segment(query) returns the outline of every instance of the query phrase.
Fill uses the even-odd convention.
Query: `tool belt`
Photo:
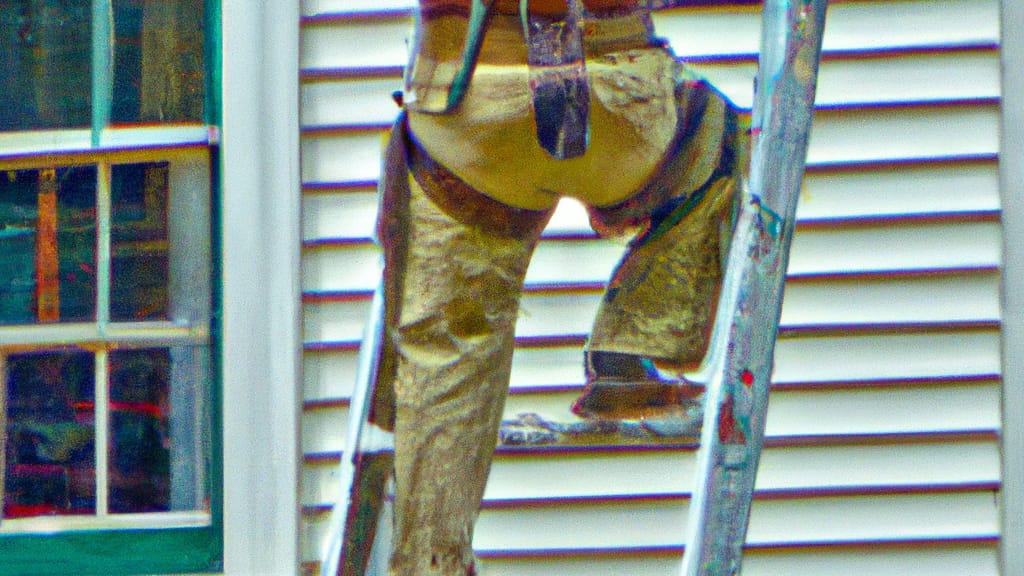
[[[602,38],[604,23],[615,21],[624,36],[640,37],[646,46],[665,46],[665,42],[654,37],[648,6],[650,0],[588,0],[586,9],[582,0],[553,1],[548,0],[470,0],[468,15],[465,1],[423,0],[419,19],[424,20],[453,16],[467,17],[462,48],[446,94],[420,94],[414,81],[407,79],[407,102],[421,112],[447,114],[457,110],[468,90],[490,22],[495,17],[518,17],[525,46],[538,143],[554,158],[565,159],[584,155],[588,145],[590,92],[586,68],[587,46],[615,42],[615,38]],[[418,33],[410,75],[415,76],[415,59],[422,46]]]

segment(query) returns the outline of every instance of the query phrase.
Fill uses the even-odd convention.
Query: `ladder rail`
[[[380,510],[364,510],[358,501],[365,484],[375,484],[380,496],[385,492],[387,478],[375,478],[373,483],[358,476],[380,466],[371,466],[370,459],[377,455],[387,456],[393,453],[394,445],[393,434],[380,429],[369,420],[384,335],[384,287],[382,279],[374,291],[368,321],[360,348],[356,380],[350,405],[348,429],[339,471],[339,497],[332,511],[321,553],[321,576],[362,576],[372,554],[366,549],[359,560],[353,559],[350,550],[360,548],[353,533],[360,523],[368,520],[359,516],[368,512],[375,516],[370,521],[375,523],[375,528],[358,536],[371,539],[366,545],[372,549],[376,537],[376,526],[380,521]]]
[[[752,122],[753,139],[750,173],[733,237],[709,351],[701,368],[692,378],[706,385],[705,408],[693,498],[691,502],[682,572],[683,576],[731,576],[739,573],[764,432],[775,345],[796,208],[806,160],[827,0],[764,0],[762,42]]]

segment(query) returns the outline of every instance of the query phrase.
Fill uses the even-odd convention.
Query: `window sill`
[[[15,534],[48,534],[84,531],[141,529],[150,530],[177,528],[198,528],[211,526],[211,515],[207,512],[194,511],[196,512],[167,512],[140,514],[122,514],[102,516],[44,516],[3,520],[0,524],[0,535]]]
[[[92,133],[89,129],[46,130],[0,133],[0,161],[13,160],[19,157],[41,154],[54,155],[106,152],[147,147],[205,146],[219,143],[219,131],[216,127],[193,124],[153,125],[107,128],[101,131],[98,145],[93,146]]]

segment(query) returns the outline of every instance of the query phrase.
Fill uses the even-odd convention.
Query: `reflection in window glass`
[[[205,399],[210,376],[209,347],[201,345],[112,351],[109,356],[110,383],[109,474],[109,512],[116,513],[204,510],[209,508],[209,487],[206,475],[210,450],[209,416]]]
[[[115,351],[110,356],[110,478],[109,507],[111,512],[123,513],[165,511],[170,509],[170,438],[167,412],[170,389],[170,357],[167,349]]]
[[[6,469],[3,508],[3,518],[11,518],[47,515],[92,514],[95,510],[95,470],[93,413],[94,383],[94,359],[92,354],[81,352],[53,352],[11,355],[6,358],[7,424]]]
[[[116,321],[161,320],[168,318],[168,168],[166,163],[115,166],[112,171],[112,203],[113,215],[112,246],[111,319]]]
[[[0,0],[0,120],[0,131],[82,127],[89,126],[91,114],[91,0]]]
[[[95,319],[96,281],[96,170],[93,166],[67,168],[0,172],[0,325],[54,322],[86,321]]]
[[[115,55],[114,60],[114,98],[110,120],[115,123],[198,122],[203,121],[204,89],[204,64],[203,0],[114,0]]]

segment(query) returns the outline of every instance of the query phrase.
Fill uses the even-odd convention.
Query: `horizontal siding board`
[[[931,539],[948,540],[994,537],[998,531],[997,507],[991,491],[824,497],[788,500],[763,500],[753,503],[747,546],[758,547],[784,545],[795,542],[807,545],[837,545],[862,542],[884,544]],[[480,514],[473,546],[483,556],[492,553],[511,554],[536,552],[580,554],[588,551],[680,549],[685,531],[688,500],[673,500],[584,502],[525,508],[485,508]],[[307,528],[314,534],[321,531],[325,518],[321,516]]]
[[[839,497],[754,502],[747,541],[750,546],[780,545],[795,541],[819,544],[862,541],[879,542],[912,539],[991,536],[997,533],[998,525],[996,506],[991,492]],[[679,547],[685,534],[687,501],[640,502],[583,504],[536,508],[486,509],[480,515],[474,545],[482,553],[492,550],[513,551],[552,550],[600,550],[639,548]]]
[[[775,349],[775,366],[773,382],[848,382],[899,379],[914,379],[983,376],[998,374],[1000,369],[999,334],[994,331],[869,335],[851,335],[830,337],[780,338]]]
[[[845,325],[978,322],[998,322],[1000,315],[998,292],[999,278],[995,272],[963,275],[857,279],[858,278],[812,282],[792,282],[786,287],[781,323],[783,327]]]
[[[932,485],[953,486],[973,486],[996,483],[999,477],[999,456],[997,443],[992,440],[971,440],[950,442],[884,443],[880,439],[876,445],[828,445],[796,447],[769,447],[764,450],[757,480],[757,490],[762,493],[804,491],[826,492],[830,490],[904,490]],[[597,452],[519,456],[498,455],[493,464],[485,499],[508,507],[517,501],[530,502],[558,499],[575,500],[613,497],[683,495],[691,493],[696,454],[688,449],[631,452]],[[334,459],[325,459],[303,466],[302,501],[306,506],[330,506],[338,490],[338,462]]]
[[[326,191],[309,192],[304,196],[303,237],[305,242],[314,244],[353,240],[367,240],[373,236],[378,206],[378,198],[375,186],[359,186],[359,187]],[[571,199],[562,199],[543,233],[547,236],[578,236],[592,235],[586,211],[581,204]]]
[[[301,172],[304,183],[348,184],[378,180],[380,173],[380,154],[384,130],[379,130],[335,133],[313,137],[303,137],[300,146],[303,159]]]
[[[875,2],[842,2],[831,5],[823,43],[826,52],[869,51],[885,51],[956,46],[971,47],[996,45],[999,37],[998,0],[903,0],[883,3]],[[406,14],[397,12],[392,15],[373,19],[309,21],[303,26],[301,65],[303,70],[404,66],[407,60],[406,40],[410,31],[410,17]],[[681,9],[655,13],[655,24],[658,34],[668,39],[679,57],[745,56],[757,53],[760,35],[760,15],[755,9],[734,11]],[[392,6],[393,0],[374,9],[374,13]],[[956,20],[957,26],[946,25]]]
[[[806,174],[797,209],[798,221],[861,218],[877,218],[907,215],[965,214],[991,212],[999,209],[998,168],[994,161],[972,162],[939,162],[919,164],[893,164],[873,167],[869,170],[816,170]]]
[[[303,126],[307,128],[330,126],[340,126],[385,125],[393,121],[399,109],[391,96],[396,90],[401,90],[403,84],[400,77],[395,77],[345,79],[305,83],[302,87],[302,108],[301,121]]]
[[[821,548],[775,551],[752,549],[744,555],[743,576],[792,576],[800,574],[819,576],[944,576],[994,576],[998,575],[997,554],[994,545],[948,545],[938,549],[929,546],[915,547],[872,546],[853,548]],[[549,576],[555,574],[585,574],[589,576],[663,576],[679,573],[682,555],[651,554],[645,553],[636,555],[590,555],[535,557],[486,557],[483,564],[489,576]]]
[[[911,276],[866,279],[852,278],[810,282],[791,282],[786,291],[780,324],[783,329],[900,325],[998,322],[1000,315],[998,292],[998,276],[994,273]],[[582,337],[588,334],[602,298],[600,291],[526,292],[522,299],[516,330],[517,336],[527,338],[573,336]],[[307,341],[355,341],[361,339],[369,308],[368,299],[347,299],[307,302],[305,306],[305,337]]]
[[[997,548],[992,542],[946,542],[938,546],[914,544],[857,546],[828,546],[778,550],[758,548],[748,550],[744,556],[743,576],[792,576],[796,574],[812,574],[816,576],[939,576],[995,576],[999,574]],[[544,576],[570,574],[585,574],[589,576],[662,576],[678,573],[681,565],[681,551],[644,551],[638,553],[544,555],[534,556],[485,554],[482,564],[488,576]],[[308,565],[309,574],[317,574],[314,562]],[[305,555],[315,559],[315,551],[311,550]]]
[[[382,10],[411,10],[416,4],[416,0],[303,0],[301,7],[303,16],[332,15],[369,13],[378,12]]]
[[[766,425],[766,435],[770,438],[835,437],[857,435],[939,434],[997,430],[999,426],[999,383],[940,386],[912,385],[893,387],[875,387],[835,390],[779,389],[772,393]],[[535,413],[548,420],[559,422],[570,422],[576,419],[568,410],[577,393],[571,392],[538,395],[511,395],[507,400],[505,410],[506,418],[513,418],[522,413]]]
[[[920,160],[980,156],[994,156],[998,151],[999,110],[997,104],[984,105],[960,105],[894,108],[866,108],[846,110],[818,110],[815,115],[808,151],[808,165],[871,162],[886,162],[896,160]]]
[[[852,58],[826,57],[820,65],[816,102],[819,107],[944,102],[998,98],[1000,88],[998,51],[986,48],[968,51],[928,51],[888,52],[884,54]],[[691,67],[704,76],[739,107],[749,109],[753,99],[753,80],[756,74],[756,59],[751,59],[703,62],[693,61]]]
[[[999,37],[998,2],[994,0],[905,0],[882,2],[838,2],[830,4],[823,44],[824,52],[885,51],[934,47],[995,45]],[[658,33],[670,40],[677,54],[684,57],[714,57],[756,54],[760,40],[760,13],[755,10],[680,9],[655,13],[655,25]],[[951,18],[957,20],[957,26],[947,25]]]
[[[982,383],[940,386],[910,385],[890,388],[882,387],[837,390],[781,389],[772,394],[765,432],[769,438],[794,440],[800,438],[841,437],[847,435],[891,435],[950,434],[997,430],[999,426],[999,387],[997,383]],[[344,405],[332,405],[305,410],[302,417],[304,453],[338,453],[344,448],[348,407]],[[522,413],[532,413],[554,422],[571,422],[577,419],[568,410],[577,393],[571,391],[536,395],[510,394],[505,407],[505,419],[514,419]]]
[[[349,410],[347,406],[334,405],[326,407],[321,407],[314,409],[305,409],[301,417],[301,448],[304,454],[337,453],[342,451],[347,434]]]
[[[816,112],[808,152],[809,166],[858,163],[991,157],[998,152],[998,106],[994,104],[979,105],[947,105],[916,107],[862,108],[846,110],[820,110]],[[360,130],[306,134],[301,141],[303,158],[302,177],[304,183],[341,184],[378,180],[380,172],[379,159],[383,130]]]
[[[891,226],[821,227],[799,230],[794,236],[788,268],[789,277],[832,275],[856,273],[909,272],[996,268],[1000,262],[1000,227],[998,222],[974,222],[938,221]],[[541,241],[527,273],[527,286],[605,283],[622,253],[623,247],[615,241],[594,240],[585,242]],[[376,283],[380,259],[378,250],[370,243],[358,245],[331,246],[308,249],[304,255],[303,290],[308,293],[355,292],[372,290]]]
[[[992,377],[1000,372],[1000,348],[998,331],[985,331],[941,332],[785,337],[780,338],[776,346],[773,382],[780,384],[890,383],[894,381],[955,380]],[[571,345],[517,348],[514,352],[511,385],[512,392],[581,387],[583,382],[582,343]],[[306,401],[338,401],[350,398],[359,353],[349,349],[306,350],[304,357]]]
[[[826,59],[821,66],[816,101],[817,105],[827,107],[842,106],[965,101],[998,98],[1000,87],[998,50],[893,53],[880,56],[849,59]],[[391,95],[404,87],[400,75],[393,74],[383,77],[351,77],[324,78],[304,83],[302,91],[302,125],[308,129],[329,127],[380,126],[392,122],[398,110]],[[748,108],[752,105],[753,87],[756,65],[754,60],[743,61],[695,62],[692,67],[707,78],[740,107]]]
[[[789,275],[815,275],[845,272],[891,272],[994,267],[1000,263],[1000,228],[997,222],[974,222],[952,223],[939,222],[896,226],[876,226],[857,228],[818,229],[801,231],[794,236],[788,271]]]
[[[347,400],[351,398],[353,387],[356,380],[358,367],[358,350],[333,350],[329,351],[304,351],[302,364],[303,376],[303,399],[308,402]]]
[[[302,71],[371,68],[405,66],[408,60],[408,54],[406,42],[411,32],[411,19],[403,14],[397,16],[369,20],[363,19],[356,21],[332,20],[325,23],[305,24],[302,28],[300,67]]]
[[[999,209],[998,168],[995,161],[975,162],[930,162],[918,164],[895,164],[862,169],[829,169],[812,171],[806,175],[797,211],[798,220],[803,222],[832,220],[871,219],[898,216],[931,216],[993,213]],[[370,185],[361,187],[307,192],[304,197],[303,239],[310,243],[369,239],[373,233],[378,205],[376,189]],[[563,199],[544,232],[546,236],[592,236],[586,211],[581,204],[571,199]]]
[[[303,198],[303,208],[302,227],[303,241],[309,243],[355,239],[364,240],[373,237],[378,207],[378,199],[376,188],[370,186],[340,191],[336,189],[328,191],[306,193]]]

